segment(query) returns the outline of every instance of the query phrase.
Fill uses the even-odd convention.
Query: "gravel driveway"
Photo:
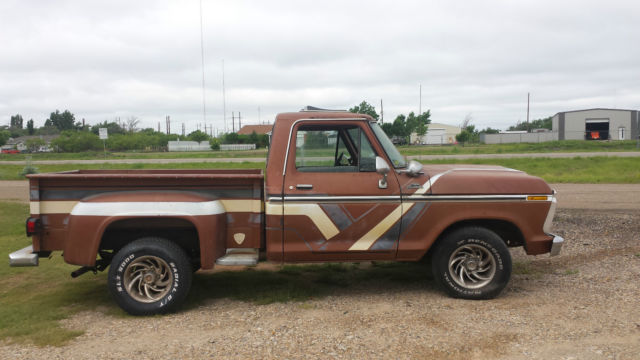
[[[514,276],[501,296],[491,301],[467,301],[448,298],[427,278],[423,281],[378,284],[374,282],[338,289],[328,296],[301,303],[297,302],[260,305],[225,298],[206,301],[199,307],[166,316],[149,318],[113,317],[98,311],[85,312],[65,321],[66,327],[85,330],[85,334],[63,347],[40,348],[22,345],[0,345],[0,359],[74,359],[95,358],[99,359],[252,358],[346,358],[435,358],[468,359],[504,358],[527,359],[638,359],[640,350],[640,202],[630,200],[640,192],[638,184],[622,190],[615,185],[596,185],[599,192],[611,187],[604,196],[585,184],[558,189],[566,198],[556,216],[554,231],[568,239],[561,255],[556,258],[527,256],[519,249],[514,250]],[[607,199],[606,210],[597,210],[599,195]],[[593,194],[588,202],[580,195],[580,191]]]

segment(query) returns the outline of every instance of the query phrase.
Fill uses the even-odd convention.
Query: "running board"
[[[244,248],[229,248],[224,256],[216,260],[216,265],[229,266],[253,266],[257,265],[258,261],[259,255],[258,249]]]

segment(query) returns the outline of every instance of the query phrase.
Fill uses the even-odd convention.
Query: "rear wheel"
[[[437,246],[432,257],[432,268],[434,278],[450,296],[467,299],[488,299],[496,297],[504,288],[510,279],[512,264],[509,251],[503,240],[494,232],[485,228],[477,227],[466,227],[455,230],[444,237]]]
[[[183,302],[187,295],[191,284],[192,273],[191,262],[181,247],[165,239],[148,237],[136,240],[122,248],[113,258],[109,272],[108,284],[110,292],[120,307],[130,314],[135,315],[149,315],[165,313],[173,310]]]

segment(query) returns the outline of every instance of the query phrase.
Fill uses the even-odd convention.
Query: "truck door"
[[[399,187],[395,174],[391,171],[385,184],[379,181],[384,177],[376,172],[376,156],[381,156],[387,162],[384,152],[375,141],[371,141],[374,137],[367,121],[326,121],[302,120],[294,124],[289,142],[285,169],[283,199],[284,261],[308,261],[390,259],[395,257],[402,213]]]

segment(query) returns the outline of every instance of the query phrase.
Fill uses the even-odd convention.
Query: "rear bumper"
[[[559,255],[560,252],[564,242],[563,238],[557,235],[552,234],[548,234],[554,237],[553,238],[550,252],[550,256],[555,256]]]
[[[33,253],[33,248],[31,245],[22,249],[9,254],[9,265],[12,267],[39,266],[39,258],[37,253]]]

